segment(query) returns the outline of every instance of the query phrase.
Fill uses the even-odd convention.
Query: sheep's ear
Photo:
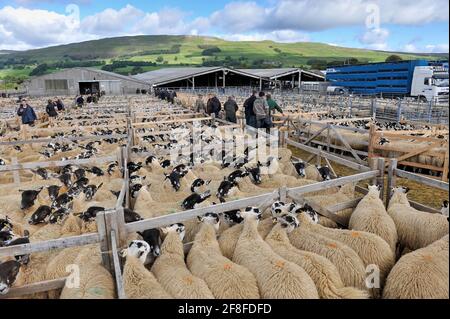
[[[275,217],[273,217],[272,220],[273,224],[276,224],[278,221],[279,220]]]
[[[128,250],[126,249],[124,249],[119,253],[121,257],[126,257],[127,255]]]
[[[199,223],[203,221],[203,217],[201,216],[197,216],[198,221]]]
[[[382,185],[377,185],[378,192],[379,191],[381,191],[382,187]]]
[[[169,232],[167,227],[162,227],[161,230],[162,233],[166,235],[167,233],[168,235],[168,231]]]

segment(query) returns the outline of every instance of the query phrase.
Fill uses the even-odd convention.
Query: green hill
[[[295,43],[278,43],[271,41],[252,41],[234,42],[212,37],[151,35],[145,36],[115,37],[32,50],[0,54],[0,78],[27,77],[36,66],[46,63],[48,68],[39,68],[47,72],[51,72],[61,68],[77,66],[88,66],[102,68],[125,74],[151,70],[157,68],[182,65],[225,65],[233,67],[249,68],[256,67],[284,67],[325,68],[329,63],[341,64],[351,58],[360,63],[384,61],[392,52],[387,52],[331,46],[326,44],[305,42]],[[404,59],[427,59],[448,58],[448,54],[441,55],[396,53]],[[115,61],[122,61],[111,65],[104,66]]]

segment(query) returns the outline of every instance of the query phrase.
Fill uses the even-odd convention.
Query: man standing
[[[77,105],[80,109],[84,104],[84,99],[82,95],[81,95],[77,97],[76,102]]]
[[[257,97],[256,96],[257,92],[255,91],[253,91],[252,96],[247,99],[244,103],[244,107],[245,113],[246,124],[253,127],[256,127],[256,116],[253,110],[253,105]]]
[[[58,115],[57,110],[56,112],[56,107],[55,103],[51,100],[48,100],[48,103],[46,107],[46,113],[47,113],[49,117],[57,117]]]
[[[220,101],[215,94],[212,94],[212,97],[208,100],[207,105],[207,112],[210,116],[213,112],[214,113],[216,118],[218,118],[220,110],[221,110],[221,103]]]
[[[203,100],[203,96],[200,94],[199,94],[195,102],[195,111],[198,113],[205,113],[206,111],[206,109],[205,104]]]
[[[253,104],[253,110],[256,116],[256,128],[264,128],[268,126],[267,123],[269,112],[269,106],[266,99],[263,97],[265,97],[265,93],[264,92],[260,92],[258,98],[256,98]]]
[[[62,111],[65,110],[65,107],[61,99],[59,97],[56,102],[56,104],[58,111]]]
[[[267,102],[269,106],[269,115],[270,117],[272,113],[275,109],[276,110],[284,116],[285,115],[283,111],[279,106],[276,101],[272,99],[271,94],[267,94],[266,96]]]
[[[236,115],[237,109],[238,111],[238,106],[233,96],[229,96],[227,101],[224,105],[225,115],[225,120],[233,123],[237,123]]]
[[[27,124],[31,126],[33,126],[35,121],[37,120],[37,117],[33,108],[29,105],[28,104],[25,99],[22,99],[21,104],[17,112],[18,116],[21,116],[22,122],[22,124]]]

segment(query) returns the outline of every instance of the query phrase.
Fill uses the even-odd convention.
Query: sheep
[[[161,246],[161,254],[154,263],[151,270],[157,279],[166,291],[175,298],[180,299],[214,299],[213,295],[204,281],[194,276],[187,268],[184,259],[184,254],[182,240],[184,236],[184,225],[180,224],[175,224],[161,230],[167,235]]]
[[[79,266],[79,285],[74,287],[66,285],[61,292],[60,299],[111,299],[115,298],[115,291],[114,280],[110,273],[101,265],[101,254],[97,245],[91,245],[84,248],[78,255],[73,264]]]
[[[231,259],[233,255],[240,235],[244,226],[243,222],[239,224],[235,225],[226,230],[219,236],[218,240],[220,248],[222,253],[226,258]],[[272,228],[273,226],[273,222],[271,218],[267,218],[258,223],[257,229],[259,233],[262,238],[265,238]],[[240,214],[243,215],[242,211]]]
[[[386,281],[383,293],[383,298],[388,299],[449,299],[449,236],[447,235],[441,239],[424,248],[419,249],[404,256],[398,261],[391,271]]]
[[[299,227],[295,229],[290,233],[288,235],[290,241],[293,246],[300,250],[304,250],[318,254],[330,260],[335,265],[338,270],[344,285],[366,290],[365,279],[365,267],[363,262],[356,252],[348,246],[341,242],[316,233],[309,228],[309,219],[303,214],[299,214],[298,217],[299,223]]]
[[[259,299],[260,297],[257,283],[255,278],[252,273],[245,268],[232,262],[221,254],[220,248],[216,238],[216,231],[219,227],[220,220],[218,214],[207,214],[201,218],[202,225],[199,232],[196,234],[194,243],[189,252],[187,259],[187,265],[192,274],[204,280],[207,284],[215,298],[224,299]]]
[[[267,236],[265,240],[274,251],[283,258],[300,266],[307,272],[314,282],[317,288],[320,298],[325,299],[364,299],[368,298],[367,292],[351,287],[345,287],[337,269],[327,258],[314,253],[295,248],[290,242],[287,234],[298,226],[298,219],[294,216],[285,214],[274,218],[279,222]]]
[[[14,283],[15,282],[20,271],[21,264],[18,262],[14,260],[9,260],[4,262],[0,262],[0,295],[4,295],[8,293],[11,287]]]
[[[134,240],[129,245],[127,249],[122,252],[122,256],[127,258],[123,271],[123,283],[126,296],[132,299],[168,299],[172,298],[169,293],[167,293],[152,273],[144,267],[144,263],[150,250],[149,244],[143,241]]]
[[[314,194],[310,193],[304,198],[308,201],[313,201],[320,206],[325,208],[326,207],[335,205],[340,203],[347,202],[353,199],[354,195],[355,184],[351,183],[342,186],[337,192],[332,193],[332,192],[319,195]],[[320,219],[319,223],[324,226],[331,228],[339,228],[337,224],[333,221],[324,217]],[[348,222],[352,213],[352,209],[348,209],[335,213],[344,218],[344,222]]]
[[[380,189],[376,186],[369,186],[369,193],[360,201],[350,217],[349,225],[349,229],[368,232],[375,234],[384,239],[389,245],[394,253],[395,253],[397,241],[397,230],[394,222],[390,216],[388,215],[383,203],[379,196]]]
[[[403,187],[398,187],[393,190],[393,194],[390,201],[388,209],[388,213],[392,218],[396,226],[398,234],[398,240],[401,246],[414,250],[425,247],[446,235],[449,233],[449,224],[446,216],[439,214],[432,214],[420,211],[410,206],[407,196],[408,189]]]
[[[383,239],[376,235],[371,233],[360,231],[354,231],[342,229],[331,229],[312,222],[310,218],[306,218],[307,222],[305,224],[314,232],[329,238],[340,241],[354,250],[359,256],[366,267],[370,265],[376,265],[380,272],[380,284],[382,287],[388,274],[395,262],[395,257],[394,253]],[[373,290],[374,296],[378,296],[380,291],[376,288]]]
[[[250,270],[256,278],[261,296],[262,298],[277,299],[318,299],[319,297],[316,287],[312,279],[301,267],[278,256],[262,238],[258,233],[257,228],[258,221],[261,216],[258,208],[245,209],[247,210],[243,213],[244,221],[244,227],[236,245],[232,260]]]

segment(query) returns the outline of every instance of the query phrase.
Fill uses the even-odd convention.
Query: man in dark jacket
[[[221,103],[217,96],[213,94],[211,98],[208,100],[207,105],[207,112],[210,116],[213,112],[214,113],[216,118],[218,118],[220,110],[221,110]]]
[[[56,104],[58,111],[62,111],[65,110],[65,107],[61,99],[58,98],[56,102]]]
[[[48,100],[48,103],[46,107],[46,112],[49,116],[50,117],[57,117],[58,115],[57,111],[56,110],[56,106],[52,100]]]
[[[256,115],[253,110],[253,106],[256,99],[257,91],[253,91],[252,94],[252,96],[247,99],[244,103],[245,115],[246,120],[246,124],[253,127],[256,127]]]
[[[82,95],[81,95],[77,97],[76,102],[77,106],[81,108],[84,104],[84,99]]]
[[[227,102],[224,103],[225,116],[225,120],[230,122],[237,123],[236,115],[237,109],[238,111],[238,106],[233,96],[230,96],[227,101]]]
[[[37,117],[34,110],[26,101],[27,100],[22,100],[22,102],[17,112],[18,116],[21,116],[22,122],[22,124],[27,124],[32,126],[37,119]]]

